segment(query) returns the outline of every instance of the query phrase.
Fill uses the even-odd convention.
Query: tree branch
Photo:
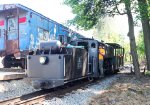
[[[116,3],[116,8],[117,12],[119,15],[123,15],[128,14],[126,12],[122,13],[119,11],[118,6]]]

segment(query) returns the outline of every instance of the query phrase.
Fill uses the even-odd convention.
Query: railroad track
[[[0,68],[0,71],[3,72],[24,72],[26,70],[19,68]]]
[[[5,101],[0,101],[0,105],[28,105],[37,104],[41,102],[47,98],[50,94],[51,92],[52,94],[52,89],[48,89],[50,90],[42,90],[34,92],[29,94],[23,95],[19,97],[16,97],[11,99],[3,100]]]
[[[86,79],[85,79],[81,81],[76,81],[72,84],[70,84],[70,83],[60,87],[53,89],[43,90],[37,91],[33,93],[28,94],[18,97],[14,97],[16,98],[9,99],[2,101],[0,101],[0,105],[28,105],[39,104],[43,101],[47,99],[50,99],[54,97],[62,97],[67,93],[69,93],[73,91],[73,90],[82,89],[86,88],[86,86],[92,85],[97,83],[101,81],[100,80],[96,80],[92,82],[90,82]]]
[[[61,97],[65,96],[65,94],[73,92],[71,91],[76,91],[78,89],[84,89],[88,86],[90,86],[98,83],[105,79],[110,77],[114,75],[107,75],[106,77],[92,81],[92,82],[90,81],[89,83],[88,79],[86,79],[75,81],[72,83],[65,84],[64,86],[59,87],[52,89],[42,90],[34,92],[29,94],[23,95],[19,97],[16,97],[14,98],[1,101],[0,100],[0,105],[28,105],[39,104],[44,101],[44,100],[53,98],[54,97]]]
[[[49,94],[44,94],[46,95],[41,95],[33,98],[27,99],[22,99],[22,97],[18,97],[11,99],[0,102],[0,105],[27,105],[38,104],[45,100],[48,95]]]

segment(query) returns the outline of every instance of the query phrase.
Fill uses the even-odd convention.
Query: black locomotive
[[[50,42],[46,42],[40,43],[40,48],[33,52],[33,54],[27,56],[27,71],[26,71],[28,76],[32,81],[32,83],[33,87],[38,88],[47,89],[57,87],[73,81],[85,78],[98,78],[102,75],[99,69],[98,57],[99,53],[98,50],[100,45],[101,46],[105,49],[106,53],[104,57],[104,65],[103,67],[104,73],[113,73],[118,72],[120,67],[123,66],[124,49],[119,45],[114,43],[106,43],[108,44],[92,39],[83,38],[75,41],[70,42],[70,44],[66,46],[61,46],[60,42],[56,40],[54,40]]]

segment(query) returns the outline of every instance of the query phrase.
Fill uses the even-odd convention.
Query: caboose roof
[[[1,4],[0,7],[0,12],[7,10],[18,8],[23,10],[27,10],[25,11],[31,12],[37,15],[50,21],[52,21],[58,24],[60,23],[58,23],[55,21],[43,15],[42,14],[35,11],[27,7],[20,4]],[[60,25],[61,25],[62,24],[60,24]],[[65,27],[65,26],[64,25],[64,27]],[[67,27],[66,26],[66,28],[67,28]]]
[[[114,47],[115,48],[121,48],[123,47],[118,44],[114,43],[105,43],[107,44]]]
[[[68,27],[64,26],[61,24],[43,15],[42,14],[35,11],[27,7],[20,4],[1,4],[0,7],[0,12],[12,9],[18,8],[26,11],[31,12],[43,18],[55,23],[56,24],[57,24],[67,29],[68,29]],[[83,37],[84,37],[84,36],[70,29],[69,30],[69,32],[72,32],[77,34]]]

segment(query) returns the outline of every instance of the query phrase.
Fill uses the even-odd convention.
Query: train
[[[62,25],[55,21],[50,19],[35,11],[27,7],[20,4],[3,4],[1,5],[0,6],[0,56],[3,57],[3,65],[5,68],[16,67],[21,66],[19,67],[25,68],[26,55],[27,55],[34,50],[39,48],[39,43],[42,41],[56,40],[60,40],[63,45],[71,41],[69,40],[74,40],[78,38],[83,38],[84,36]]]
[[[104,73],[115,73],[119,71],[119,68],[123,66],[124,62],[123,63],[124,57],[124,48],[116,43],[107,43],[101,42],[92,38],[86,38],[82,35],[62,25],[55,21],[50,19],[35,11],[27,7],[20,4],[4,4],[0,6],[0,55],[3,59],[2,63],[5,68],[18,67],[25,68],[25,71],[28,77],[32,81],[31,83],[34,88],[47,89],[58,87],[70,82],[86,78],[92,79],[101,77],[101,72],[99,68],[99,48],[100,46],[104,48],[106,53],[104,57],[104,61],[103,70]]]
[[[99,53],[99,48],[100,46],[104,48],[106,53],[105,54],[103,62],[104,62],[103,69],[104,74],[109,73],[113,74],[118,72],[120,68],[124,65],[124,48],[118,44],[114,43],[107,43],[101,42],[92,38],[79,38],[78,40],[72,41],[65,46],[62,46],[60,41],[56,40],[55,40],[48,42],[41,42],[40,44],[40,48],[36,50],[31,54],[27,56],[27,67],[26,71],[27,77],[31,80],[31,84],[34,88],[39,89],[49,89],[64,85],[67,83],[71,82],[85,78],[87,78],[90,80],[92,80],[96,78],[100,78],[102,74],[101,73],[99,67],[99,57],[98,59]]]

